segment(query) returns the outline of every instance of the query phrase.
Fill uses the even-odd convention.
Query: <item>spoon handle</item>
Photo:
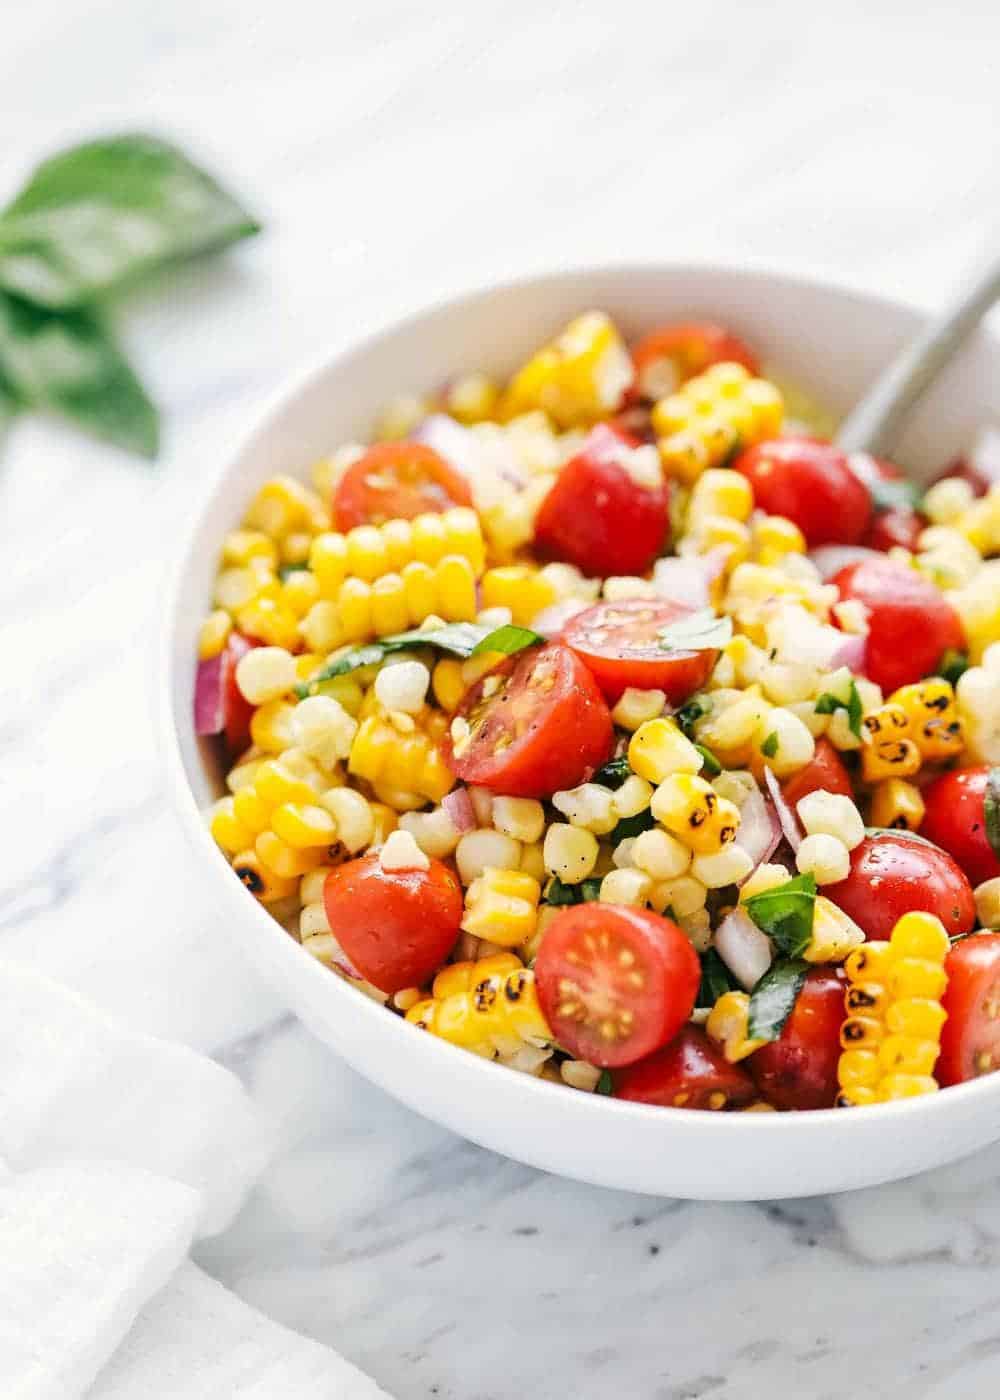
[[[865,451],[877,455],[885,455],[899,422],[943,368],[960,345],[1000,296],[1000,259],[993,259],[961,288],[947,309],[933,318],[890,364],[844,421],[837,435],[837,444],[846,451]]]

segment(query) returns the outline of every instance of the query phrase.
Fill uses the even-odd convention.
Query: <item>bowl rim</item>
[[[275,943],[273,956],[285,962],[289,976],[309,979],[329,996],[351,998],[354,1011],[370,1021],[372,1034],[386,1038],[387,1054],[425,1055],[432,1072],[455,1070],[458,1056],[470,1081],[481,1075],[485,1094],[493,1075],[517,1073],[430,1035],[419,1035],[407,1022],[312,959],[231,873],[210,834],[188,779],[173,711],[175,626],[202,522],[232,466],[279,415],[318,380],[335,371],[341,362],[375,353],[402,330],[475,301],[586,278],[609,279],[661,275],[675,279],[711,273],[767,284],[780,283],[791,291],[831,293],[845,300],[916,321],[926,312],[919,304],[850,285],[817,270],[788,272],[763,259],[734,262],[706,259],[635,258],[621,261],[569,263],[548,271],[536,269],[493,283],[475,283],[380,321],[358,338],[342,337],[295,367],[264,398],[245,429],[228,442],[214,465],[207,469],[182,524],[167,574],[157,629],[157,727],[174,808],[192,847],[203,853],[205,869],[213,871],[232,908],[267,931]],[[729,1113],[643,1104],[594,1093],[567,1093],[567,1086],[520,1073],[521,1092],[599,1127],[629,1119],[683,1133],[683,1123],[718,1134],[802,1132],[789,1126],[799,1120],[819,1128],[836,1123],[840,1134],[873,1130],[876,1120],[891,1125],[906,1118],[939,1113],[940,1093],[865,1106],[863,1115],[828,1107],[800,1113]],[[971,1105],[1000,1097],[1000,1071],[947,1088],[947,1103]],[[366,1069],[363,1054],[355,1058],[326,1043],[363,1076],[381,1084],[380,1078]],[[1000,335],[985,326],[976,334],[1000,349]]]

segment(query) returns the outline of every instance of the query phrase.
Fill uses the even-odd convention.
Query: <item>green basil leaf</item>
[[[75,307],[131,284],[161,266],[222,248],[259,230],[260,224],[216,180],[175,147],[158,138],[140,134],[124,134],[71,147],[41,164],[0,220],[0,286],[53,310]]]
[[[773,758],[777,753],[779,742],[779,737],[777,731],[771,731],[760,745],[761,753],[768,758]]]
[[[596,901],[599,897],[601,880],[597,878],[586,879],[576,884],[563,883],[557,876],[552,876],[546,887],[542,901],[548,905],[561,907]]]
[[[603,1069],[600,1075],[595,1089],[595,1093],[606,1096],[613,1096],[614,1091],[613,1086],[613,1080],[609,1069]]]
[[[660,630],[658,635],[660,647],[665,650],[693,650],[720,649],[732,639],[732,620],[727,616],[716,616],[712,609],[706,608],[676,620]]]
[[[294,574],[298,572],[308,571],[309,567],[308,563],[303,562],[301,563],[285,564],[280,566],[278,570],[279,579],[283,582]]]
[[[316,693],[323,682],[367,666],[379,664],[386,656],[395,652],[422,647],[429,647],[463,659],[470,657],[482,641],[492,635],[489,629],[481,625],[461,622],[426,630],[416,629],[384,638],[342,654],[322,667],[310,680],[295,687],[295,694],[299,700]]]
[[[480,640],[472,650],[471,655],[476,656],[486,653],[497,652],[509,655],[546,641],[541,635],[529,629],[510,624],[506,624],[494,630]]]
[[[634,816],[622,818],[613,829],[608,838],[612,845],[616,845],[621,841],[635,837],[645,831],[653,828],[657,823],[648,807]]]
[[[595,772],[591,780],[593,782],[615,790],[620,787],[633,774],[628,759],[623,755],[609,761]]]
[[[776,961],[757,983],[751,993],[748,1014],[748,1038],[774,1041],[779,1037],[799,995],[809,969],[809,964],[800,958]]]
[[[81,310],[56,314],[38,308],[18,298],[0,293],[0,376],[24,406],[57,414],[80,428],[125,449],[147,457],[155,457],[158,447],[158,413],[103,324],[92,312]]]
[[[812,873],[795,877],[782,884],[749,897],[743,905],[754,923],[772,939],[779,953],[791,958],[799,957],[811,940],[817,885]]]
[[[830,692],[823,693],[817,700],[814,708],[816,713],[822,715],[830,715],[843,708],[847,713],[849,728],[856,738],[860,738],[863,713],[861,700],[855,681],[851,679],[847,702]]]
[[[875,510],[884,511],[895,509],[905,509],[918,510],[922,499],[922,493],[916,483],[906,478],[894,479],[874,478],[866,482]]]
[[[948,649],[941,658],[936,674],[940,676],[955,686],[960,678],[970,667],[969,655],[961,650]]]
[[[985,827],[987,838],[995,854],[1000,858],[1000,767],[992,767],[988,774],[984,798]]]
[[[676,711],[674,718],[679,727],[688,739],[693,739],[694,725],[698,719],[709,713],[711,706],[707,698],[695,695]]]
[[[703,761],[701,776],[710,778],[718,776],[723,770],[722,765],[713,753],[703,745],[697,743],[693,745],[702,757]]]
[[[721,995],[736,988],[736,984],[727,967],[715,949],[710,948],[700,955],[701,967],[701,978],[695,1004],[699,1008],[712,1007]]]

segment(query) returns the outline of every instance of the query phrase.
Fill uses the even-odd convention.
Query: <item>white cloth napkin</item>
[[[0,1395],[6,1400],[116,1400],[143,1395],[159,1400],[307,1400],[373,1400],[385,1393],[336,1353],[268,1321],[195,1268],[186,1258],[195,1238],[224,1230],[267,1161],[269,1144],[249,1098],[233,1074],[184,1048],[122,1031],[68,989],[32,971],[0,962]]]

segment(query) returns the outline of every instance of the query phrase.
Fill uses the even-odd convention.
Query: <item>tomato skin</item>
[[[858,544],[862,539],[871,521],[872,505],[870,493],[848,465],[847,456],[833,445],[805,437],[790,437],[762,443],[743,451],[733,464],[752,484],[756,506],[769,514],[781,515],[793,521],[802,531],[810,548],[828,544]]]
[[[963,1082],[1000,1068],[1000,932],[980,932],[960,941],[949,952],[945,965],[948,981],[942,1003],[948,1016],[941,1035],[941,1051],[934,1072],[939,1084],[947,1086]]]
[[[792,807],[805,796],[815,791],[823,790],[853,798],[853,790],[849,774],[836,749],[828,739],[822,737],[817,740],[813,759],[783,784],[782,795]]]
[[[227,640],[223,665],[224,685],[224,735],[227,752],[234,756],[246,749],[250,742],[250,724],[255,707],[245,699],[236,682],[236,668],[241,657],[260,643],[233,630]]]
[[[722,1093],[727,1099],[721,1106],[737,1108],[757,1099],[756,1086],[747,1071],[738,1064],[730,1064],[702,1029],[687,1024],[667,1046],[613,1075],[615,1096],[627,1101],[666,1107],[708,1110],[710,1097]]]
[[[629,402],[652,402],[673,392],[681,383],[717,363],[734,362],[742,364],[754,375],[759,371],[756,358],[743,341],[722,326],[709,322],[668,323],[657,327],[639,340],[630,350],[636,376],[629,391]]]
[[[991,477],[980,469],[976,464],[974,460],[963,456],[956,459],[941,471],[939,475],[935,478],[935,482],[951,477],[958,477],[968,482],[973,491],[975,498],[979,498],[986,494],[992,483]]]
[[[657,630],[697,610],[671,600],[633,598],[614,603],[602,602],[580,612],[567,622],[561,636],[591,672],[609,702],[614,703],[628,687],[664,690],[670,704],[677,706],[706,683],[718,658],[717,650],[685,650],[668,653],[657,646]]]
[[[473,506],[473,498],[466,478],[428,445],[410,441],[393,441],[375,444],[343,474],[335,490],[332,508],[333,523],[338,530],[345,531],[363,524],[380,524],[391,518],[411,519],[420,514],[441,512],[453,506]]]
[[[777,1108],[807,1110],[833,1107],[838,1091],[837,1069],[840,1053],[840,1028],[845,1015],[844,1000],[845,977],[841,969],[818,967],[808,973],[794,1007],[778,1039],[762,1047],[748,1058],[750,1071],[760,1092]]]
[[[851,854],[851,870],[846,880],[824,886],[822,893],[840,907],[873,940],[888,939],[897,920],[909,910],[925,911],[938,916],[950,936],[968,932],[975,926],[976,912],[972,888],[963,870],[947,852],[899,831],[868,836]]]
[[[467,692],[455,714],[472,727],[472,741],[457,753],[450,732],[444,744],[444,758],[453,772],[462,779],[506,795],[542,798],[585,781],[610,756],[615,740],[609,708],[589,671],[569,648],[555,642],[511,656],[488,672]],[[508,736],[512,724],[521,729],[512,742],[496,752],[496,744]]]
[[[845,567],[831,578],[843,599],[856,599],[869,609],[869,630],[865,652],[864,673],[888,694],[901,686],[934,673],[946,649],[964,650],[964,632],[958,614],[934,584],[913,570],[890,559],[871,558]]]
[[[895,507],[877,512],[863,541],[865,546],[884,552],[896,547],[901,547],[911,551],[915,550],[920,535],[927,525],[926,519],[916,511],[907,507]]]
[[[944,773],[923,791],[926,810],[920,833],[950,854],[963,869],[974,886],[1000,875],[1000,862],[987,837],[984,808],[984,798],[990,767],[983,765]]]
[[[535,524],[535,542],[541,554],[577,565],[588,576],[644,573],[662,549],[669,529],[667,485],[662,480],[656,488],[644,487],[633,480],[621,462],[622,454],[633,451],[656,452],[649,446],[604,422],[591,429],[579,452],[563,468],[541,506]]]
[[[423,984],[440,966],[458,939],[464,906],[461,886],[456,875],[438,860],[431,860],[429,870],[383,871],[377,853],[351,861],[332,870],[324,883],[324,904],[329,923],[349,959],[370,983],[389,994]]]
[[[546,928],[535,963],[536,984],[541,1008],[558,1042],[576,1056],[603,1068],[632,1064],[668,1042],[690,1018],[701,977],[700,961],[685,933],[670,920],[638,907],[587,902],[561,910]]]

